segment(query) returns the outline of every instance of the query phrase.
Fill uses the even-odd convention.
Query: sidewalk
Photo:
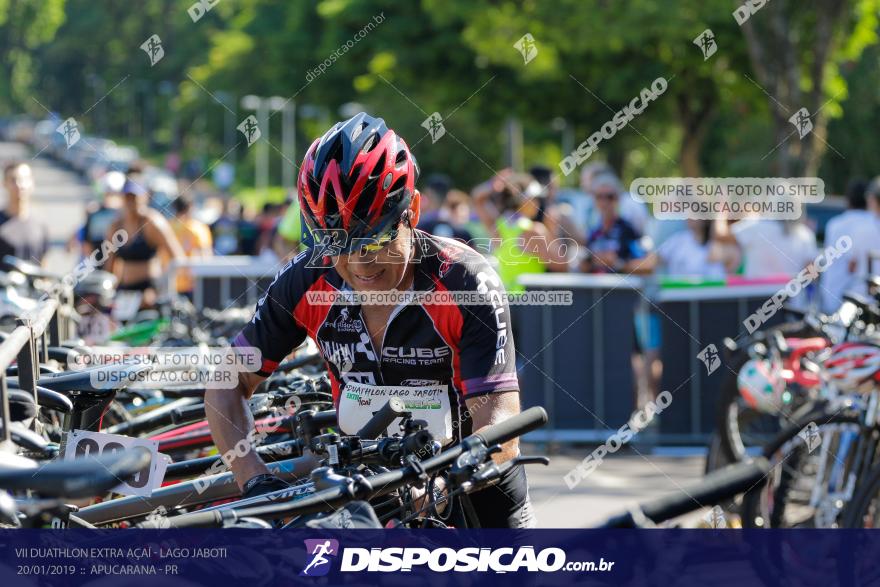
[[[534,465],[527,467],[530,485],[530,492],[540,528],[583,528],[595,525],[637,503],[687,488],[697,483],[703,477],[704,457],[691,454],[687,456],[654,456],[640,448],[641,455],[623,450],[616,454],[605,458],[601,465],[575,488],[569,491],[563,476],[596,447],[585,447],[577,450],[566,450],[564,454],[551,456],[549,467]],[[538,450],[523,445],[523,454],[539,454]]]

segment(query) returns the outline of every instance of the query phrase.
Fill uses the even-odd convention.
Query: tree
[[[810,176],[816,174],[827,145],[827,124],[830,113],[839,113],[840,100],[846,96],[846,85],[840,74],[840,63],[857,58],[866,47],[877,42],[878,11],[880,4],[877,0],[821,0],[810,5],[811,10],[804,10],[803,3],[784,0],[774,0],[749,16],[742,24],[752,66],[759,82],[768,94],[768,104],[773,116],[774,133],[778,147],[776,160],[779,176]],[[797,114],[804,107],[813,125],[813,130],[798,140],[799,130],[789,119]],[[748,13],[738,11],[741,21]]]
[[[34,72],[38,65],[33,58],[33,51],[51,41],[65,18],[65,0],[0,0],[0,54],[4,57],[0,61],[3,75],[0,81],[0,106],[8,112],[19,112],[32,109],[32,92],[38,79]]]

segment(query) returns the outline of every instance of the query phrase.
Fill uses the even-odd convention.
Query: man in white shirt
[[[791,278],[814,261],[818,253],[815,234],[811,229],[801,222],[748,218],[735,223],[730,230],[740,248],[744,263],[744,277],[749,278],[765,278],[770,277]],[[789,300],[788,305],[794,308],[805,310],[809,303],[808,294],[806,290]]]
[[[744,276],[748,278],[781,277],[792,277],[814,260],[818,253],[815,234],[811,229],[801,222],[794,222],[749,218],[737,222],[731,227],[731,231],[742,251],[744,262]]]
[[[852,291],[863,295],[867,294],[866,277],[872,273],[869,264],[869,255],[880,256],[880,176],[870,183],[865,194],[867,209],[867,215],[861,217],[860,221],[854,221],[845,225],[845,232],[839,236],[849,235],[852,240],[852,247],[849,251],[849,260],[845,268],[849,275],[846,286],[841,293]],[[877,272],[877,265],[875,261],[873,269]],[[833,245],[832,241],[828,240],[827,245]],[[840,258],[835,264],[840,263]]]
[[[871,212],[867,210],[866,193],[868,182],[858,179],[851,182],[847,189],[848,210],[828,221],[825,233],[825,246],[835,245],[839,238],[846,235],[853,238],[853,246],[827,267],[820,278],[820,294],[822,312],[833,313],[838,309],[842,301],[842,296],[848,289],[858,289],[858,285],[855,281],[856,257],[860,256],[861,240],[870,245],[870,236],[860,234],[866,231],[877,231],[877,217]],[[856,242],[856,232],[860,242]]]

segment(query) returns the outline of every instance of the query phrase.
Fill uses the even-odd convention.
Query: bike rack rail
[[[18,379],[20,388],[31,393],[37,403],[36,383],[38,379],[40,362],[48,360],[48,346],[59,346],[62,340],[70,338],[73,332],[73,310],[67,295],[68,299],[65,304],[56,299],[47,299],[25,317],[17,319],[17,326],[0,345],[0,419],[3,423],[3,432],[0,436],[0,450],[10,446],[10,410],[9,406],[6,369],[14,363],[18,365]]]

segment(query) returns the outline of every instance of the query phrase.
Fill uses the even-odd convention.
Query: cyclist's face
[[[416,196],[409,210],[409,221],[402,221],[387,234],[379,237],[376,245],[364,248],[347,255],[336,256],[332,258],[337,272],[356,291],[388,291],[400,286],[406,275],[414,251],[413,232],[411,226],[415,226],[418,220],[418,196]]]

